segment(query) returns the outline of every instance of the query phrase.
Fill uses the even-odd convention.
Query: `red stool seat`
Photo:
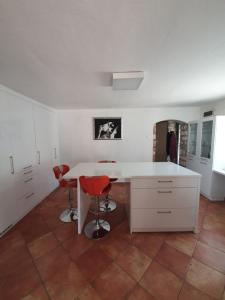
[[[90,222],[86,225],[84,230],[87,237],[93,239],[99,239],[105,236],[110,230],[110,226],[108,222],[99,218],[100,210],[100,197],[108,194],[111,188],[111,186],[110,181],[108,176],[95,176],[91,177],[81,176],[79,180],[80,180],[80,184],[83,191],[85,193],[92,197],[94,197],[95,201],[95,211],[94,213],[96,217],[95,220],[94,220]]]
[[[70,169],[68,165],[66,165],[62,164],[64,165],[55,166],[53,169],[54,174],[56,179],[58,180],[60,187],[68,189],[68,195],[69,209],[64,210],[61,214],[60,216],[60,220],[64,222],[69,222],[73,221],[77,219],[77,209],[72,206],[72,190],[73,188],[77,188],[77,179],[70,179],[68,180],[63,178],[63,174],[64,176]]]

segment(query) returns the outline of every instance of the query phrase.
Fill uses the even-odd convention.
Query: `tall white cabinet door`
[[[55,188],[57,183],[53,175],[53,169],[52,171],[53,165],[52,161],[53,153],[52,141],[51,122],[51,111],[40,106],[35,105],[33,108],[34,123],[35,127],[36,147],[36,164],[35,168],[36,178],[36,183],[35,187],[37,195],[39,200],[41,200],[45,197]]]
[[[215,126],[213,117],[203,118],[201,125],[201,138],[200,149],[199,172],[202,176],[201,181],[201,193],[205,196],[212,200],[212,171],[213,155],[214,133]]]
[[[10,109],[8,127],[9,125],[8,131],[11,147],[11,151],[14,161],[14,165],[15,173],[21,172],[25,167],[32,166],[34,159],[34,155],[35,143],[33,122],[32,115],[32,105],[31,103],[20,98],[19,97],[9,93],[8,92],[7,97],[8,104]]]
[[[58,133],[58,127],[57,116],[56,112],[52,111],[49,112],[50,116],[50,123],[51,139],[52,157],[52,165],[55,166],[59,164],[59,150]]]
[[[9,107],[7,99],[7,95],[2,91],[0,89],[0,234],[9,226],[14,223],[15,213],[15,200],[12,196],[13,172],[14,172],[12,163],[12,158],[10,152],[11,149],[8,132],[9,112]]]
[[[199,167],[199,150],[200,152],[199,146],[200,132],[199,127],[199,122],[195,121],[196,122],[190,122],[188,125],[188,142],[187,161],[187,167],[192,170],[197,172]]]

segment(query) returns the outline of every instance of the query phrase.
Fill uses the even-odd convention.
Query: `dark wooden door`
[[[168,123],[167,121],[161,121],[163,122],[156,123],[156,150],[155,161],[158,162],[162,162],[167,161],[167,156],[166,149],[167,141]]]

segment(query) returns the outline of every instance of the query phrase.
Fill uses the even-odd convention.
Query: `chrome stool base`
[[[110,212],[114,211],[117,207],[117,205],[115,201],[113,200],[102,200],[100,203],[100,211],[103,212]]]
[[[67,209],[62,212],[59,217],[59,218],[62,222],[69,223],[67,222],[72,222],[78,219],[78,213],[77,208],[70,208],[72,209]]]
[[[85,234],[89,239],[93,239],[97,240],[102,238],[110,232],[110,224],[106,221],[102,219],[99,219],[99,224],[95,222],[97,221],[95,220],[94,220],[90,222],[86,225],[84,230]]]

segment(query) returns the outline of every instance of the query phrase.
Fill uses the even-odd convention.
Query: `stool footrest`
[[[106,221],[102,219],[99,219],[99,221],[97,224],[96,220],[94,220],[88,223],[85,227],[84,231],[86,236],[90,239],[95,239],[95,240],[103,238],[110,230],[110,224]]]
[[[67,209],[62,212],[59,217],[62,222],[66,222],[66,223],[74,221],[78,219],[78,213],[77,208],[70,208],[72,209]]]
[[[103,212],[110,212],[114,211],[117,207],[117,205],[115,201],[111,200],[105,200],[107,199],[103,200],[100,203],[100,211]]]

